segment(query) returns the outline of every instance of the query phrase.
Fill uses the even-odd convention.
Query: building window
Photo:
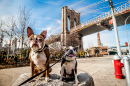
[[[95,50],[95,55],[96,53],[99,54],[100,53],[99,50]]]
[[[107,52],[107,49],[102,49],[102,52]]]
[[[116,49],[113,49],[113,51],[116,51]]]

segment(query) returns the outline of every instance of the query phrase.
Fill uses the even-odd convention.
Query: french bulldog
[[[78,84],[79,82],[77,78],[77,65],[76,56],[76,52],[78,47],[74,47],[70,46],[69,47],[65,49],[65,53],[63,57],[63,59],[61,63],[61,72],[60,70],[61,75],[60,80],[62,81],[64,78],[66,81],[71,80],[75,80],[75,84]]]

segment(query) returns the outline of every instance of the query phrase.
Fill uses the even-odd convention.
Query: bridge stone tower
[[[62,21],[61,25],[62,23],[61,27],[62,25],[61,32],[61,44],[62,46],[66,46],[67,47],[71,45],[72,46],[81,46],[78,48],[83,49],[82,40],[82,36],[79,34],[78,33],[70,34],[70,29],[71,29],[76,26],[80,24],[80,13],[76,13],[75,10],[71,10],[67,8],[69,7],[66,6],[64,8],[63,6],[61,10],[62,12]],[[73,38],[75,40],[75,44],[72,45],[70,42],[70,40],[71,42]]]

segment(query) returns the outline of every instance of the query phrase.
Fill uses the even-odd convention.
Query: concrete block
[[[50,80],[47,84],[44,80],[44,77],[41,77],[38,82],[35,86],[76,86],[74,83],[74,81],[66,82],[58,80],[60,79],[60,76],[56,74],[50,74]],[[77,75],[77,77],[80,83],[79,82],[78,86],[94,86],[94,82],[92,77],[87,73],[81,73]],[[25,74],[21,74],[18,79],[17,79],[13,85],[13,86],[17,86],[24,81],[30,77],[30,73],[23,73]],[[32,86],[34,82],[35,82],[37,78],[34,79],[30,82],[28,83],[26,83],[22,86]]]

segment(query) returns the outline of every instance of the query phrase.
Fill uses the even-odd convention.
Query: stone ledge
[[[74,81],[68,82],[64,82],[59,80],[60,76],[56,74],[50,74],[50,81],[47,83],[44,82],[44,77],[41,77],[37,84],[35,85],[38,86],[74,86],[74,84],[75,86]],[[92,77],[87,73],[81,73],[77,75],[77,77],[80,83],[79,82],[78,86],[94,86],[94,82]],[[21,74],[18,79],[17,79],[13,85],[13,86],[17,86],[24,81],[30,77],[30,73],[23,73],[25,74]],[[24,84],[23,86],[32,86],[35,81],[37,78],[34,79],[29,83]]]

